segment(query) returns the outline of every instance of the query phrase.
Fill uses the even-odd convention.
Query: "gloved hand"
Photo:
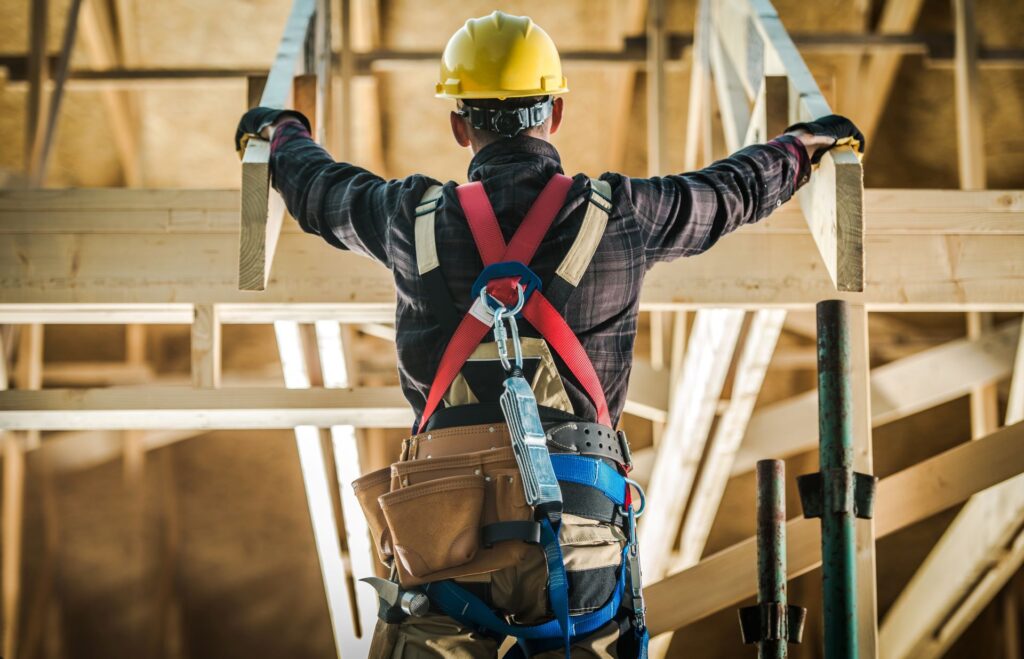
[[[842,116],[833,114],[819,118],[812,122],[798,123],[790,126],[786,129],[786,133],[803,130],[817,137],[825,137],[834,140],[831,145],[820,147],[815,150],[811,158],[811,163],[816,165],[828,150],[839,145],[851,145],[859,156],[863,154],[866,143],[864,136],[852,121]]]
[[[308,119],[300,112],[293,110],[284,110],[265,107],[253,107],[241,117],[235,135],[235,147],[240,159],[243,157],[248,140],[254,137],[259,137],[263,129],[271,125],[283,116],[293,116],[303,123],[307,130],[311,132],[311,125]]]

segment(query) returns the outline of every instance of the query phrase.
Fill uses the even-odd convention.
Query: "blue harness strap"
[[[627,483],[625,478],[614,468],[602,460],[579,455],[554,453],[550,455],[555,474],[559,481],[569,482],[589,486],[599,491],[616,504],[623,505],[625,501]]]
[[[615,618],[620,608],[630,578],[629,557],[635,542],[633,512],[629,510],[631,536],[623,551],[616,586],[608,601],[599,609],[581,615],[569,615],[568,582],[557,531],[558,527],[547,518],[541,519],[541,544],[545,553],[548,572],[548,591],[554,619],[535,625],[513,625],[493,611],[486,603],[451,580],[433,582],[423,586],[423,590],[439,609],[468,628],[503,637],[512,636],[518,640],[517,651],[505,657],[526,656],[565,645],[567,659],[571,643],[597,630]],[[551,459],[555,474],[559,481],[576,483],[594,488],[618,505],[623,505],[626,497],[627,480],[616,470],[601,459],[569,454],[551,454]],[[646,656],[647,637],[645,628],[638,643],[642,648],[641,658]]]

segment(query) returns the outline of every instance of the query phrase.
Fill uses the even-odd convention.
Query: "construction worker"
[[[553,40],[529,18],[497,12],[465,22],[444,48],[436,96],[456,101],[449,120],[456,143],[473,151],[466,184],[442,183],[423,174],[387,181],[353,164],[335,162],[309,135],[309,122],[297,112],[255,107],[243,116],[235,140],[239,150],[251,136],[270,140],[273,182],[302,228],[334,246],[366,255],[392,270],[397,290],[396,343],[401,384],[418,420],[395,463],[354,483],[380,559],[391,569],[391,580],[371,580],[382,600],[371,654],[375,657],[494,657],[503,646],[520,656],[642,657],[647,641],[635,529],[643,495],[627,477],[631,465],[627,439],[615,429],[624,406],[644,274],[655,263],[703,253],[727,233],[768,216],[810,178],[813,162],[836,143],[865,143],[853,123],[836,115],[796,126],[766,144],[750,146],[697,172],[653,178],[565,176],[550,138],[563,122],[568,87]]]

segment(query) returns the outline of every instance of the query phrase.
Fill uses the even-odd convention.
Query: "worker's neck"
[[[483,137],[471,137],[469,141],[472,154],[475,156],[485,147],[497,142],[510,139],[494,135],[494,137],[487,136]],[[525,132],[520,134],[522,135],[541,140],[545,142],[550,142],[548,131],[539,132]]]

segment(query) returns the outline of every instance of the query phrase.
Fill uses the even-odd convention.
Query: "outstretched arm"
[[[421,175],[389,181],[367,170],[348,163],[337,162],[311,138],[306,123],[293,114],[283,114],[267,125],[250,125],[250,130],[271,142],[270,169],[274,188],[280,192],[290,213],[306,232],[318,235],[331,245],[368,256],[390,267],[389,233],[393,220],[404,212],[411,215],[426,188],[436,182]]]
[[[624,179],[637,223],[644,240],[648,263],[653,263],[702,253],[716,243],[719,238],[743,225],[758,222],[791,198],[798,188],[809,180],[812,164],[837,143],[851,143],[854,139],[860,149],[863,145],[863,138],[850,121],[843,118],[830,116],[813,123],[793,125],[785,134],[765,144],[749,146],[700,170],[683,174],[643,179]]]

